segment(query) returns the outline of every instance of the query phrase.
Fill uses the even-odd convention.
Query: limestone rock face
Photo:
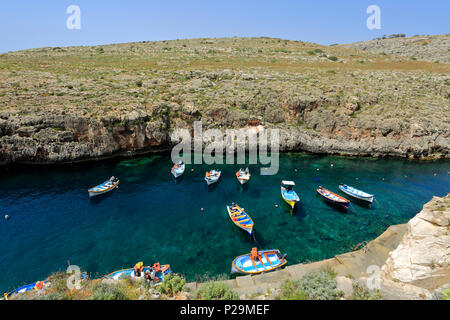
[[[423,207],[422,211],[415,217],[408,222],[408,230],[397,248],[391,252],[385,264],[382,268],[382,277],[386,280],[405,283],[420,287],[429,290],[433,290],[446,284],[450,284],[450,193],[444,198],[435,197]]]

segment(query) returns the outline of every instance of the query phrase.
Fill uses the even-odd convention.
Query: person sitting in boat
[[[134,272],[136,277],[140,277],[142,272],[143,272],[144,269],[143,262],[138,262],[134,267]]]
[[[150,283],[151,281],[151,274],[149,270],[146,270],[144,273],[144,278],[146,282]]]
[[[251,255],[251,256],[253,260],[257,260],[259,258],[259,254],[257,249],[256,247],[252,248]]]
[[[151,270],[150,277],[151,281],[154,281],[155,282],[156,275],[156,271],[155,268],[152,267]]]

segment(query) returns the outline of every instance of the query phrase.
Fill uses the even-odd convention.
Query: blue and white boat
[[[144,279],[146,271],[150,272],[150,275],[153,271],[153,277],[151,285],[157,285],[162,283],[165,276],[173,272],[170,268],[170,265],[161,265],[157,263],[152,266],[142,266],[142,262],[139,268],[139,272],[137,272],[136,268],[130,268],[118,270],[108,274],[102,277],[102,279],[108,279],[119,280],[123,279],[127,277],[138,280],[140,279]]]
[[[345,184],[339,184],[339,189],[346,194],[360,200],[372,203],[374,198],[374,195],[365,192],[352,187]]]
[[[171,171],[174,177],[177,178],[181,176],[184,173],[185,169],[185,164],[184,162],[180,160],[179,162],[172,167]]]
[[[48,280],[43,280],[45,281],[38,281],[34,283],[23,286],[12,291],[8,293],[4,293],[4,297],[7,301],[11,296],[27,292],[31,290],[40,290],[44,288],[49,282]],[[81,273],[80,278],[83,279],[88,278],[88,276],[86,272],[82,272],[84,273]]]
[[[248,182],[250,179],[251,173],[250,175],[249,168],[247,168],[244,170],[241,168],[236,174],[237,179],[241,185],[242,185]]]
[[[8,293],[6,293],[5,292],[4,297],[7,301],[12,295],[17,294],[23,293],[32,290],[39,290],[43,288],[43,286],[48,282],[46,281],[39,281],[37,282],[23,286]]]
[[[230,218],[236,226],[243,230],[247,232],[248,232],[251,236],[254,225],[253,221],[250,217],[245,211],[244,208],[242,208],[238,205],[234,203],[231,205],[227,205],[226,207]]]
[[[119,183],[119,179],[114,177],[112,177],[106,181],[101,184],[89,189],[88,191],[90,197],[98,196],[99,195],[104,194],[118,188]]]
[[[257,248],[253,248],[251,253],[239,256],[235,258],[232,262],[231,273],[256,274],[264,272],[268,272],[274,270],[283,266],[287,263],[286,259],[286,255],[282,255],[278,249],[270,250],[264,250],[258,251]]]
[[[214,183],[218,182],[219,179],[221,175],[221,171],[217,170],[210,170],[212,171],[206,172],[205,177],[205,181],[206,181],[208,185],[210,185]]]

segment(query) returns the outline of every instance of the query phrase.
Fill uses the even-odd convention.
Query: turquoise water
[[[170,264],[175,272],[183,273],[190,281],[207,273],[211,276],[229,274],[232,259],[251,250],[255,246],[261,249],[276,248],[287,254],[288,264],[320,260],[350,250],[358,243],[378,237],[389,225],[404,223],[414,216],[433,195],[443,196],[450,191],[449,161],[422,162],[391,159],[348,158],[297,154],[282,154],[280,158],[280,170],[276,176],[260,176],[257,165],[249,165],[253,177],[247,185],[241,186],[234,177],[239,165],[219,165],[211,166],[187,165],[185,175],[177,183],[170,174],[171,160],[165,155],[87,164],[70,167],[41,167],[23,168],[0,173],[0,292],[45,278],[53,272],[65,270],[68,259],[95,277],[126,267],[132,267],[136,262]],[[352,201],[348,213],[343,213],[325,203],[314,191],[319,184],[341,195],[337,185],[342,182],[376,195],[376,201],[370,209]],[[255,222],[255,236],[251,237],[233,225],[227,214],[225,205],[233,201],[244,207]],[[281,179],[296,181],[295,189],[302,200],[299,208],[292,213],[279,196]],[[112,176],[120,177],[120,188],[100,199],[90,200],[86,189]],[[204,172],[214,167],[223,171],[219,183],[208,188],[204,180]],[[10,220],[6,221],[3,214],[10,214]]]

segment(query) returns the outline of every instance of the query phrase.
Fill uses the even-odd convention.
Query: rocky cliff
[[[265,38],[199,39],[136,43],[91,47],[45,48],[0,54],[0,163],[22,162],[41,163],[66,162],[95,159],[129,153],[158,151],[168,149],[177,141],[172,139],[175,129],[186,128],[192,130],[193,121],[202,120],[204,129],[277,128],[281,133],[280,151],[304,151],[352,155],[395,156],[414,158],[448,158],[450,146],[450,82],[449,77],[450,63],[433,63],[333,46],[328,47],[299,41]]]
[[[408,292],[421,292],[425,295],[431,296],[430,292],[442,287],[450,287],[450,194],[443,198],[434,197],[431,201],[424,206],[421,212],[408,222],[407,226],[407,230],[397,248],[390,252],[388,259],[382,268],[382,279],[393,287],[399,287]]]

